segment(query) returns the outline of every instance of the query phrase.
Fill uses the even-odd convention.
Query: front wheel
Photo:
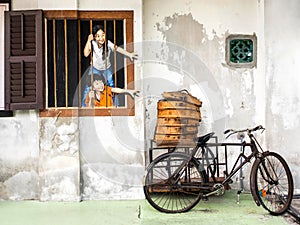
[[[268,211],[273,215],[280,215],[284,213],[288,210],[292,200],[293,196],[293,180],[292,175],[288,166],[285,160],[278,154],[274,152],[264,152],[262,158],[258,158],[254,163],[251,172],[250,181],[252,194],[258,205],[260,204]]]
[[[186,154],[173,152],[162,155],[155,159],[148,167],[145,178],[144,189],[145,196],[149,203],[156,209],[162,212],[171,213],[175,213],[186,212],[195,206],[199,201],[201,197],[201,184],[205,183],[206,179],[206,174],[204,169],[194,158],[190,159],[190,156]]]

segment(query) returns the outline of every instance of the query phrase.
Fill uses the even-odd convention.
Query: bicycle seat
[[[205,135],[201,136],[197,138],[197,144],[203,144],[207,142],[207,141],[216,133],[213,132],[209,133]]]

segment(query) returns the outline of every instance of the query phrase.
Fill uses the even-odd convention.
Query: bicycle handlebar
[[[265,129],[262,125],[258,125],[258,126],[252,129],[251,131],[255,131],[263,129],[264,131]]]
[[[261,125],[259,125],[251,129],[248,129],[250,128],[239,130],[229,129],[224,131],[224,135],[225,134],[229,133],[226,138],[227,138],[232,135],[236,133],[248,132],[246,133],[250,134],[252,132],[259,130],[263,130],[264,132],[265,128]]]

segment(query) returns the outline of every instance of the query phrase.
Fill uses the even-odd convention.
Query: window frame
[[[44,10],[44,22],[48,19],[90,19],[119,20],[121,19],[126,21],[124,27],[126,35],[125,36],[125,47],[127,51],[131,52],[135,51],[132,44],[134,40],[133,37],[134,13],[132,10],[112,11],[90,11],[68,10]],[[59,116],[63,117],[84,116],[135,116],[135,106],[134,99],[128,96],[125,96],[126,100],[126,106],[118,108],[113,107],[101,108],[93,108],[71,107],[67,107],[45,108],[39,111],[39,117],[52,117]],[[134,89],[134,63],[127,58],[125,60],[126,73],[125,82],[125,89]],[[46,95],[47,87],[45,82],[44,85],[44,101],[46,104]],[[83,56],[82,49],[80,49],[79,58]],[[45,66],[45,80],[47,75]],[[45,57],[44,61],[46,64],[46,54],[45,52]],[[46,30],[44,28],[43,33],[45,34]],[[46,52],[46,46],[44,50]],[[85,39],[80,39],[85,41]],[[80,62],[78,66],[80,67]],[[43,40],[46,42],[46,39]]]

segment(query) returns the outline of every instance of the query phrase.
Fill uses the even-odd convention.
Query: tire
[[[250,181],[252,194],[258,205],[260,204],[268,211],[273,215],[280,215],[285,213],[289,209],[293,196],[293,180],[292,175],[288,166],[285,160],[278,154],[274,152],[264,152],[262,158],[258,158],[254,163],[251,172]]]
[[[201,184],[206,182],[207,178],[204,168],[200,165],[198,161],[192,158],[190,162],[179,171],[179,169],[184,163],[188,162],[190,156],[183,153],[174,152],[172,153],[167,153],[157,158],[148,166],[144,182],[144,191],[146,199],[153,207],[159,211],[167,213],[177,213],[186,212],[193,208],[198,203],[201,198]],[[175,171],[181,174],[179,179],[174,178]]]

